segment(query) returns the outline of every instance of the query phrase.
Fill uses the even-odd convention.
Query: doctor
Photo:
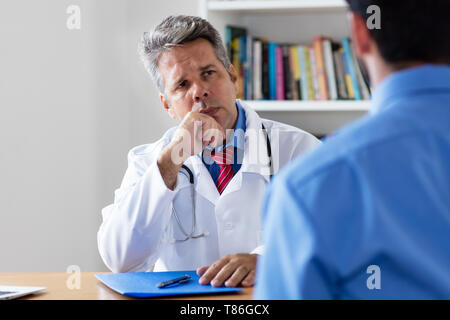
[[[253,286],[257,259],[262,252],[260,212],[265,190],[271,176],[292,159],[317,146],[320,142],[313,136],[299,129],[273,121],[262,119],[250,108],[236,98],[238,84],[236,72],[230,62],[218,32],[204,19],[188,16],[170,16],[158,25],[151,34],[145,33],[142,40],[141,53],[144,64],[159,89],[161,103],[171,117],[180,121],[178,126],[167,131],[159,141],[133,148],[128,155],[129,165],[120,187],[115,193],[114,203],[102,210],[103,222],[98,232],[98,248],[104,263],[114,272],[150,271],[154,265],[154,271],[197,269],[201,284],[236,286]]]

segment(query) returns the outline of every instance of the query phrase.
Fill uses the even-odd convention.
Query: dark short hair
[[[367,13],[367,8],[372,5],[376,5],[380,8],[381,24],[381,29],[376,29],[368,28],[380,51],[382,58],[388,63],[394,66],[407,62],[412,62],[417,61],[429,63],[441,63],[450,64],[450,0],[347,0],[350,10],[362,17],[366,21],[373,14],[372,10]]]

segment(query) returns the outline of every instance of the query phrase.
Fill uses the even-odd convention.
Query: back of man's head
[[[366,21],[372,15],[373,11],[367,9],[373,5],[379,6],[380,12],[380,29],[369,28],[370,33],[377,45],[384,61],[395,68],[409,62],[431,63],[450,64],[450,0],[347,0],[351,10]]]

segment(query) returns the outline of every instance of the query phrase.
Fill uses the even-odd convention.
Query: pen
[[[185,282],[189,281],[190,277],[189,275],[185,275],[183,276],[165,281],[158,284],[157,287],[159,288],[163,288],[176,283],[179,284],[185,283]]]

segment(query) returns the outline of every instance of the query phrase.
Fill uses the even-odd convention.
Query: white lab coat
[[[105,264],[114,272],[126,272],[149,271],[155,264],[154,271],[177,270],[192,270],[204,265],[209,265],[227,254],[242,253],[263,253],[261,238],[261,216],[262,202],[266,186],[270,181],[266,138],[261,128],[262,122],[268,131],[271,145],[274,173],[294,158],[303,154],[318,145],[320,141],[310,134],[297,128],[273,121],[260,118],[256,112],[239,101],[246,113],[246,127],[243,162],[241,168],[234,176],[222,194],[219,194],[210,174],[201,159],[200,155],[191,156],[185,163],[192,171],[194,176],[196,216],[196,233],[206,232],[208,236],[175,243],[172,239],[181,239],[185,237],[175,219],[172,208],[174,205],[185,230],[190,233],[192,224],[192,207],[191,184],[186,176],[179,173],[176,185],[173,191],[167,188],[160,173],[156,160],[161,151],[169,142],[175,128],[170,129],[158,142],[133,148],[128,155],[128,167],[120,187],[115,192],[114,203],[102,209],[103,221],[97,235],[99,252]],[[250,132],[259,132],[252,136]],[[253,156],[258,153],[256,161]]]

